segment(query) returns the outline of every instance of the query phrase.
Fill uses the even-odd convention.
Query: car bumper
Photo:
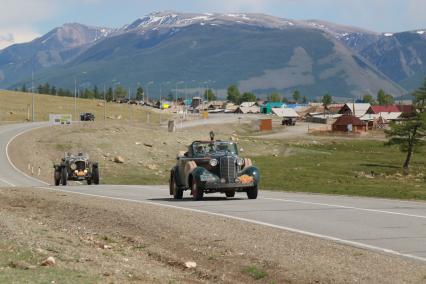
[[[255,183],[253,182],[251,183],[245,183],[247,184],[239,183],[206,183],[205,185],[205,189],[208,190],[229,190],[233,189],[237,190],[239,189],[241,190],[253,187],[255,186]]]

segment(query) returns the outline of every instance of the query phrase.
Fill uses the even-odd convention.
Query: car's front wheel
[[[191,189],[192,194],[195,201],[201,201],[203,198],[204,192],[199,186],[196,181],[197,180],[193,180],[192,182]]]
[[[231,191],[229,191],[225,192],[227,198],[233,198],[235,195],[235,191],[233,190]]]
[[[183,197],[183,189],[177,186],[174,176],[174,175],[172,171],[170,178],[169,185],[170,189],[170,193],[173,195],[174,199],[181,200]]]
[[[99,168],[97,167],[93,167],[92,170],[92,180],[95,185],[99,185],[100,177],[99,172]]]
[[[257,199],[258,195],[258,187],[257,185],[253,187],[248,189],[247,191],[247,195],[248,199]]]

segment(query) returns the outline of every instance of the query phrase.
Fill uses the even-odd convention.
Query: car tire
[[[55,170],[54,175],[54,180],[55,186],[59,186],[61,181],[61,171]]]
[[[229,191],[225,192],[227,198],[231,198],[235,197],[235,191],[233,190],[231,191]]]
[[[204,192],[199,186],[196,181],[197,180],[193,180],[191,186],[191,190],[193,197],[194,200],[197,201],[201,201],[203,198]]]
[[[183,190],[179,187],[177,185],[174,176],[173,172],[172,171],[170,178],[169,185],[170,191],[174,198],[174,199],[179,200],[183,199]]]
[[[67,185],[68,177],[68,173],[66,168],[64,167],[63,166],[61,173],[61,183],[64,187],[65,186]]]
[[[247,194],[248,199],[257,199],[258,193],[258,186],[254,186],[254,187],[248,189]]]
[[[93,167],[92,170],[92,180],[95,185],[99,185],[100,178],[99,175],[99,168],[97,167]]]

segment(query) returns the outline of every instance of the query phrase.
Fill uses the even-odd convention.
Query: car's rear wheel
[[[248,199],[257,199],[258,195],[258,186],[254,186],[254,187],[248,189],[247,191],[247,195]]]
[[[67,169],[64,167],[63,166],[61,173],[61,183],[64,187],[65,186],[67,185],[68,175]]]
[[[92,185],[92,180],[90,179],[88,179],[86,180],[88,185]]]
[[[177,186],[174,176],[173,172],[172,171],[170,178],[169,184],[170,192],[173,196],[175,200],[176,199],[179,200],[183,198],[183,190]]]
[[[191,186],[191,190],[193,197],[194,200],[197,201],[201,201],[203,198],[204,192],[199,186],[196,181],[197,180],[193,180]]]
[[[231,191],[229,191],[225,192],[227,198],[233,198],[235,195],[235,191],[233,190]]]

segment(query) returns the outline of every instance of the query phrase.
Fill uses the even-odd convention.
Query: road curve
[[[6,151],[9,141],[18,134],[33,128],[44,126],[44,124],[20,124],[14,125],[0,126],[0,186],[36,187],[45,190],[56,190],[71,193],[170,207],[229,218],[304,234],[330,240],[349,245],[405,257],[421,261],[426,261],[426,203],[420,202],[367,198],[261,191],[258,200],[247,200],[244,194],[228,200],[219,195],[212,195],[200,202],[194,202],[188,197],[182,201],[175,201],[169,197],[167,187],[163,186],[118,186],[108,185],[92,186],[52,187],[33,179],[18,171],[9,163]]]

